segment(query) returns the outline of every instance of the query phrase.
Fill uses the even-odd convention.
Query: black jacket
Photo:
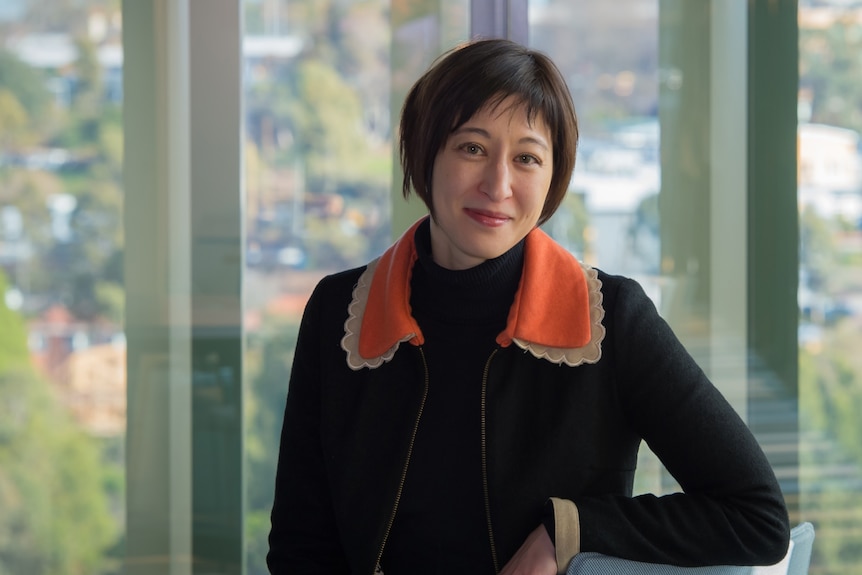
[[[589,269],[584,275],[591,294],[593,336],[578,361],[562,360],[552,347],[531,344],[513,333],[488,357],[482,406],[484,487],[495,563],[501,569],[537,525],[549,498],[574,504],[554,506],[556,513],[575,513],[557,522],[568,527],[555,532],[557,549],[595,551],[642,561],[692,565],[719,564],[770,564],[782,559],[790,539],[787,512],[772,469],[746,425],[693,361],[636,282]],[[351,332],[364,318],[355,316],[357,300],[367,298],[374,269],[359,268],[324,278],[312,294],[303,317],[290,384],[279,457],[268,562],[272,573],[373,573],[379,562],[397,505],[428,383],[420,335],[401,339],[373,366],[348,365]],[[685,491],[663,497],[631,495],[640,439],[645,440]],[[536,274],[527,269],[542,251],[527,249],[524,274],[527,280]],[[528,242],[547,247],[547,236],[528,235]],[[409,256],[399,264],[397,255],[388,270],[413,264]],[[574,273],[583,268],[572,259]],[[410,243],[412,230],[400,241]]]

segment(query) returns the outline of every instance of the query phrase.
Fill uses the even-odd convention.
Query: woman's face
[[[553,172],[551,133],[540,114],[529,124],[525,106],[510,96],[494,108],[482,108],[466,123],[450,134],[444,146],[436,157],[433,168],[431,193],[433,209],[431,225],[432,257],[438,265],[452,270],[466,269],[503,254],[514,246],[536,226],[548,194]]]

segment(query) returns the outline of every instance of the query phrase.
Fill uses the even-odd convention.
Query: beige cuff
[[[574,556],[580,552],[580,526],[578,509],[574,502],[569,500],[551,497],[554,512],[556,559],[559,574],[564,574]]]

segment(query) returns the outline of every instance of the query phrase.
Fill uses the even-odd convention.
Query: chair
[[[660,564],[645,563],[613,557],[593,552],[579,553],[571,562],[566,572],[567,575],[742,575],[806,575],[810,564],[814,538],[814,529],[812,523],[804,522],[791,529],[791,545],[786,558],[777,565],[768,567],[729,566],[682,567]]]

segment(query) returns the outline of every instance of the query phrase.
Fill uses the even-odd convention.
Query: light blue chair
[[[587,552],[576,555],[567,569],[567,575],[751,575],[754,571],[755,567],[736,566],[683,567],[646,563],[618,558],[592,552]],[[814,529],[812,523],[804,522],[790,530],[793,544],[786,575],[807,575],[810,562],[814,538]]]

